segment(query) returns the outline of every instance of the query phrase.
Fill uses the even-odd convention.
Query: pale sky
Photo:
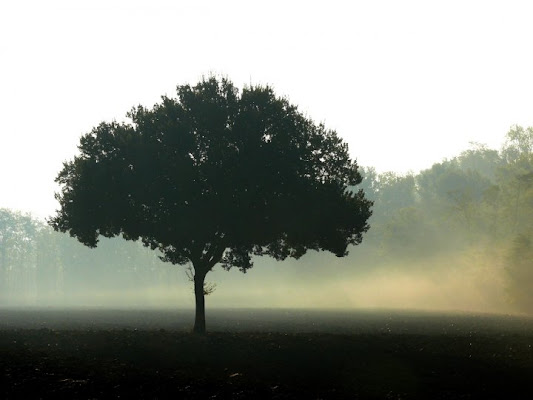
[[[499,148],[510,125],[533,126],[533,1],[429,1],[392,0],[384,1],[171,1],[55,0],[41,1],[0,1],[0,206],[22,211],[43,218],[52,214],[57,206],[52,194],[58,190],[53,181],[64,161],[73,158],[80,137],[100,122],[120,119],[136,104],[151,106],[164,94],[174,95],[177,84],[196,83],[202,76],[212,73],[229,77],[239,88],[246,84],[270,84],[279,95],[286,96],[311,118],[335,130],[349,143],[351,154],[362,165],[376,167],[378,171],[416,172],[466,149],[471,140]]]

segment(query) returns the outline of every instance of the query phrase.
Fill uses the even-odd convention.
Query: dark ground
[[[188,311],[12,310],[0,309],[0,398],[13,398],[187,398],[232,399],[286,398],[468,399],[472,398],[529,399],[533,397],[533,319],[506,316],[414,313],[386,311],[372,312],[332,312],[273,310],[213,310],[208,316],[209,335],[200,337],[189,334],[192,312]]]

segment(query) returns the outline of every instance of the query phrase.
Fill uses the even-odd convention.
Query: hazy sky
[[[310,117],[337,131],[349,144],[352,155],[362,165],[401,172],[417,171],[467,148],[470,141],[478,141],[498,149],[510,125],[533,126],[533,1],[427,1],[225,1],[72,1],[16,1],[0,2],[0,205],[46,217],[56,209],[54,179],[64,160],[72,158],[81,135],[103,120],[122,119],[134,104],[153,105],[164,94],[173,95],[177,84],[195,83],[206,73],[225,74],[239,86],[250,83],[272,85],[278,94],[286,96]]]

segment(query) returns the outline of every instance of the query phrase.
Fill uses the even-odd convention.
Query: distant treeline
[[[112,239],[102,238],[96,249],[87,248],[76,240],[65,234],[55,232],[45,223],[30,216],[0,208],[0,305],[43,305],[83,304],[88,293],[105,293],[121,290],[135,291],[141,287],[148,287],[152,285],[171,284],[175,276],[169,269],[170,265],[162,263],[155,252],[142,246],[140,242],[129,242],[118,238]]]
[[[390,172],[379,174],[372,168],[363,168],[364,180],[361,187],[374,202],[374,213],[370,221],[371,228],[366,238],[365,256],[374,259],[380,259],[383,264],[420,265],[419,260],[448,257],[458,253],[468,262],[484,265],[488,273],[492,269],[504,269],[506,279],[507,301],[512,302],[518,310],[533,312],[533,128],[514,127],[507,133],[504,144],[500,150],[489,149],[485,145],[474,143],[470,148],[451,160],[445,160],[417,174],[400,175]],[[431,269],[431,263],[426,263],[427,267]]]
[[[456,260],[451,255],[459,255],[464,262],[477,265],[490,273],[495,270],[504,271],[507,300],[519,310],[533,312],[533,129],[514,126],[506,135],[504,145],[498,150],[488,148],[481,144],[474,144],[455,158],[437,163],[430,168],[417,174],[400,175],[393,172],[379,173],[372,167],[360,168],[365,180],[355,190],[363,189],[369,199],[374,200],[373,215],[370,220],[371,227],[359,248],[352,249],[344,265],[354,264],[354,268],[386,268],[390,265],[399,265],[403,268],[431,268],[433,258]],[[171,266],[160,261],[155,252],[145,248],[138,242],[130,242],[119,239],[102,239],[97,249],[88,249],[67,235],[56,233],[43,222],[29,216],[0,208],[0,305],[8,305],[13,302],[33,305],[46,298],[67,299],[77,296],[80,290],[115,290],[119,288],[134,291],[142,286],[172,285],[177,277]]]

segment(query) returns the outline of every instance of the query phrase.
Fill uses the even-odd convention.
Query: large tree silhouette
[[[346,255],[348,246],[358,244],[367,230],[371,204],[362,191],[352,190],[361,181],[356,162],[350,159],[347,146],[336,133],[312,122],[285,99],[275,96],[271,88],[256,86],[238,91],[229,80],[210,77],[193,86],[185,85],[177,87],[177,98],[165,97],[151,109],[140,106],[128,113],[129,123],[102,123],[80,139],[79,154],[64,165],[56,180],[61,185],[61,192],[55,195],[61,207],[49,222],[54,229],[69,233],[87,246],[96,247],[99,235],[107,237],[120,235],[129,240],[141,239],[144,244],[163,253],[163,260],[178,264],[193,264],[196,305],[195,332],[205,333],[204,278],[218,262],[226,269],[237,267],[243,272],[252,267],[252,256],[268,255],[280,260],[290,257],[298,258],[310,250],[327,250],[340,257]]]

